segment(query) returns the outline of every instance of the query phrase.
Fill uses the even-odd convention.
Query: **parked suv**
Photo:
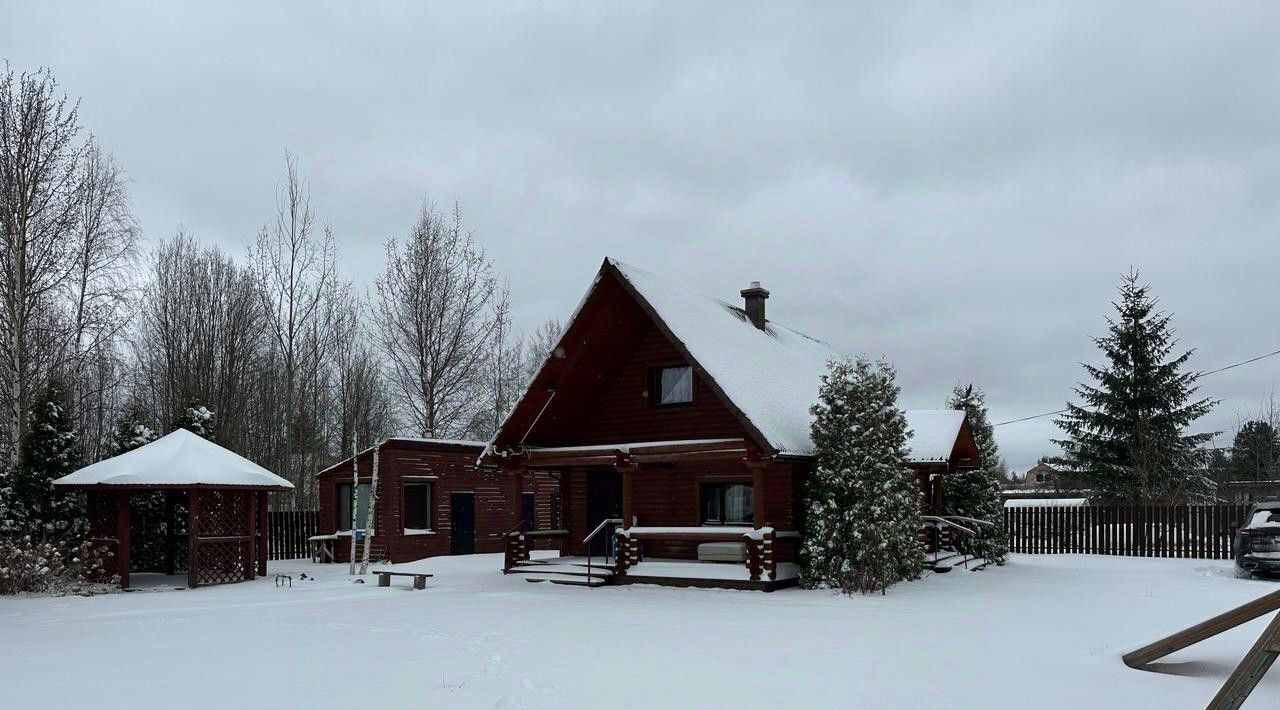
[[[1255,503],[1235,536],[1234,547],[1237,572],[1239,576],[1251,576],[1255,574],[1280,575],[1280,500]]]

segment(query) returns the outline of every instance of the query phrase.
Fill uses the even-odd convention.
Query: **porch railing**
[[[643,555],[641,544],[645,541],[668,542],[741,542],[744,546],[746,554],[745,564],[751,581],[777,581],[780,547],[798,543],[800,536],[796,531],[779,531],[769,525],[758,529],[745,527],[700,527],[633,527],[628,530],[620,530],[616,532],[618,556],[616,574],[625,574],[629,568],[642,561]]]
[[[522,521],[513,527],[501,534],[504,544],[504,574],[517,566],[519,562],[530,560],[530,551],[532,542],[541,539],[561,539],[561,555],[566,554],[566,544],[569,532],[563,529],[551,530],[525,530],[526,522]]]

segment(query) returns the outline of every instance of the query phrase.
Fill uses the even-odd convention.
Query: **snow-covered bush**
[[[809,587],[834,588],[846,593],[882,591],[897,582],[919,578],[923,560],[918,540],[920,522],[919,492],[914,474],[906,466],[907,427],[904,415],[898,408],[894,369],[887,363],[861,359],[830,362],[828,374],[823,375],[819,401],[810,409],[815,418],[811,428],[817,463],[805,481],[804,500],[806,534],[801,556],[804,583]]]
[[[119,579],[106,574],[106,559],[86,541],[74,546],[65,542],[33,542],[29,535],[16,539],[0,537],[0,595],[31,593],[59,596],[70,594],[94,594],[113,590]]]
[[[194,402],[180,413],[175,422],[174,428],[185,429],[209,441],[216,441],[216,413],[204,405]]]

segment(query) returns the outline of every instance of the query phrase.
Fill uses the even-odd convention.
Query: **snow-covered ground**
[[[1265,626],[1265,618],[1168,657],[1158,673],[1130,670],[1119,660],[1122,652],[1277,588],[1270,583],[1233,579],[1230,562],[1077,556],[1015,556],[1009,566],[975,573],[962,570],[899,586],[887,595],[851,598],[800,590],[764,593],[629,586],[592,589],[536,584],[499,573],[500,557],[438,558],[412,564],[436,574],[425,591],[411,591],[409,579],[397,578],[390,589],[349,581],[346,566],[274,561],[269,571],[293,574],[293,588],[275,588],[273,579],[190,591],[139,592],[87,598],[0,598],[0,708],[221,708],[506,707],[670,707],[1193,708],[1203,707]],[[1280,670],[1260,685],[1246,708],[1280,707]]]

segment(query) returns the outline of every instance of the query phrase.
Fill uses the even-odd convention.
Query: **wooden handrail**
[[[522,519],[521,521],[511,528],[498,535],[500,537],[505,537],[515,532],[524,526],[525,526],[528,521]]]
[[[622,524],[623,520],[620,518],[609,518],[601,521],[601,523],[589,534],[584,538],[583,543],[588,544],[594,538],[609,524]]]
[[[926,515],[921,517],[921,519],[952,527],[971,534],[976,534],[976,531],[970,529],[942,517],[936,516]]]

